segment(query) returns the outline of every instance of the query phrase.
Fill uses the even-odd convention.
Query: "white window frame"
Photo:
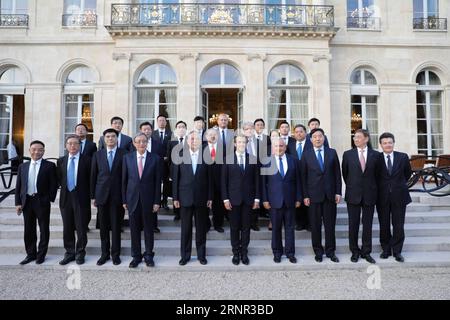
[[[12,8],[11,13],[7,13],[7,14],[12,15],[20,14],[18,13],[17,12],[17,8],[16,1],[18,0],[9,0],[12,1]],[[20,13],[21,14],[28,14],[28,4],[27,2],[26,13]],[[0,10],[0,14],[4,14],[2,10],[1,12]],[[0,9],[1,10],[1,7]]]

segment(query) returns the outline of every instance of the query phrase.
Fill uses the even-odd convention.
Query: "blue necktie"
[[[297,149],[298,158],[301,159],[302,153],[302,145],[300,142]]]
[[[284,178],[285,175],[283,163],[282,159],[284,158],[280,157],[279,158],[279,169],[281,177]]]
[[[226,131],[222,130],[222,135],[223,151],[223,155],[225,158],[226,152],[226,145],[225,132]]]
[[[196,154],[193,154],[191,157],[192,167],[193,173],[195,176],[197,165],[197,163]]]
[[[321,171],[323,172],[324,170],[324,164],[323,159],[321,153],[322,149],[318,149],[317,152],[317,157]]]
[[[113,163],[113,151],[109,151],[108,160],[109,167],[110,171],[111,171]]]
[[[160,132],[160,142],[163,143],[164,139],[163,132]]]
[[[71,157],[70,160],[68,172],[67,181],[67,187],[70,192],[74,190],[75,188],[75,157]]]
[[[243,155],[240,155],[240,168],[244,173],[245,169],[244,166],[244,162]]]

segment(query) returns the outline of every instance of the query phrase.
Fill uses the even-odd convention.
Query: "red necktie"
[[[212,146],[211,153],[211,157],[213,161],[215,161],[216,151],[214,147],[215,146]]]

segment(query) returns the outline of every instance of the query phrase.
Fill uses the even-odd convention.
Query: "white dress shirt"
[[[74,161],[75,165],[74,176],[75,186],[77,181],[78,165],[80,156],[80,152],[76,153],[78,154],[71,156],[73,155],[68,154],[67,170],[67,174],[69,174],[69,169],[72,157],[75,157]]]
[[[111,152],[112,150],[112,154],[113,160],[114,160],[117,149],[117,146],[111,149],[107,148],[107,150],[106,155],[108,161],[108,159],[110,150]]]
[[[198,159],[200,150],[198,150],[194,152],[190,149],[189,149],[191,157],[191,164],[192,166],[195,165],[197,171],[198,167]]]
[[[37,193],[37,179],[42,160],[42,158],[36,161],[32,160],[31,159],[28,174],[28,180],[27,193],[28,195],[32,195],[33,193]],[[35,164],[35,173],[34,171],[35,176],[33,178],[33,167]],[[34,185],[32,185],[32,181],[34,181]]]
[[[121,138],[122,134],[119,132],[117,143],[117,146],[120,147],[121,142]]]
[[[151,153],[152,151],[152,141],[151,136],[148,140],[147,147],[147,151]]]
[[[321,148],[319,148],[314,147],[314,151],[315,153],[316,159],[318,159],[318,155],[317,152],[319,149],[321,150],[321,154],[324,166],[325,166],[325,151],[324,153],[325,146],[324,148],[323,144]]]
[[[285,153],[282,157],[282,162],[283,164],[284,176],[287,172],[288,168],[288,164],[286,155]],[[280,156],[277,156],[275,155],[276,162],[278,170],[279,172],[280,170],[279,160]]]

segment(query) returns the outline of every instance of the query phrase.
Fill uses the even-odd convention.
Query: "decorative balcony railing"
[[[334,27],[334,6],[293,5],[269,5],[247,4],[112,4],[111,26],[130,26],[134,27],[145,26],[180,25],[235,26],[266,26],[321,27]]]
[[[413,29],[418,30],[440,30],[444,31],[447,30],[447,19],[445,18],[440,18],[430,17],[428,18],[414,18],[413,21]]]
[[[24,14],[1,14],[0,17],[0,27],[28,27],[29,17],[28,15]]]
[[[94,13],[87,13],[83,14],[64,14],[62,17],[62,24],[63,26],[74,27],[96,27],[97,25],[97,15]]]
[[[379,30],[380,30],[381,26],[381,19],[377,17],[347,17],[347,28],[358,29]]]

